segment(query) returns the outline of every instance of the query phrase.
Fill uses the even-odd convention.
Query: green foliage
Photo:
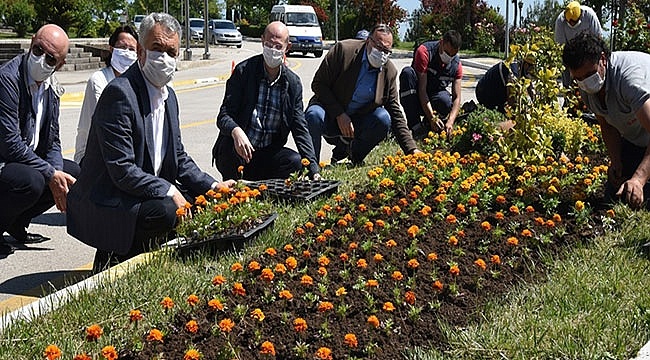
[[[479,105],[478,109],[470,113],[462,127],[463,133],[451,139],[452,146],[452,150],[462,153],[468,153],[475,152],[488,156],[494,153],[498,150],[497,140],[501,135],[498,129],[499,123],[505,120],[505,116],[501,113],[495,110],[489,109]]]
[[[615,34],[615,50],[638,51],[647,52],[650,47],[650,22],[648,19],[647,11],[650,6],[650,1],[646,0],[631,0],[627,5],[625,12],[625,16],[621,19],[614,22]]]
[[[24,37],[29,30],[32,30],[32,22],[36,14],[34,8],[28,0],[15,0],[6,4],[6,22],[14,27],[18,37]]]

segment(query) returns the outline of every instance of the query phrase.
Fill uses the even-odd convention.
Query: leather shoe
[[[6,243],[0,243],[0,255],[9,255],[14,253],[14,250],[12,246]]]
[[[39,234],[31,233],[24,233],[26,234],[15,236],[17,235],[11,234],[18,243],[27,244],[32,244],[41,243],[50,240],[51,238]]]

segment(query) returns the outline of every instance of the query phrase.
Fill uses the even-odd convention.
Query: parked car
[[[133,24],[136,31],[139,31],[140,25],[142,21],[145,17],[145,15],[135,15],[133,18]]]
[[[242,35],[238,29],[232,21],[228,20],[210,20],[208,26],[209,24],[210,34],[209,42],[216,45],[232,45],[238,48],[242,48]]]
[[[190,34],[191,35],[190,39],[193,40],[201,41],[203,40],[204,20],[200,18],[190,18],[189,20]]]

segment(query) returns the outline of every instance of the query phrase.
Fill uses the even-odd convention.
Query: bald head
[[[69,40],[67,35],[63,29],[57,25],[53,24],[48,24],[43,26],[33,35],[30,48],[30,51],[34,52],[34,48],[38,47],[37,52],[42,51],[56,59],[56,68],[58,69],[65,63],[65,59],[69,48]]]
[[[268,24],[265,29],[262,39],[263,41],[280,42],[285,43],[283,44],[288,44],[289,40],[289,33],[288,29],[285,24],[279,21],[275,21]]]

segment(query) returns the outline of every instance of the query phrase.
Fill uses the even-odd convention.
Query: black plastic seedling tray
[[[285,200],[291,202],[310,201],[318,197],[331,195],[337,191],[341,182],[336,180],[297,181],[294,182],[288,187],[284,179],[266,179],[268,180],[250,182],[249,186],[254,187],[258,187],[263,184],[267,186],[266,190],[262,192],[263,195],[281,200]]]

